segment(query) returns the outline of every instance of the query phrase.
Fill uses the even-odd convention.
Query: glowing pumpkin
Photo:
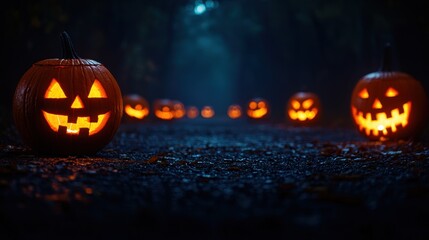
[[[197,118],[199,116],[199,112],[198,108],[194,106],[191,106],[187,108],[187,117],[191,119]]]
[[[368,74],[359,80],[353,91],[351,99],[351,113],[358,130],[365,136],[371,140],[378,140],[407,139],[415,137],[424,126],[428,110],[427,98],[423,88],[420,83],[408,74],[391,70],[390,46],[386,46],[382,67],[379,71]]]
[[[230,106],[229,107],[227,112],[228,116],[232,119],[235,119],[240,118],[242,114],[242,110],[240,106],[235,104]]]
[[[179,101],[172,101],[172,105],[174,113],[174,118],[179,119],[183,118],[186,114],[186,110],[184,104]]]
[[[309,92],[298,92],[293,95],[289,100],[287,104],[287,115],[289,120],[293,123],[297,125],[310,125],[315,123],[319,119],[321,107],[319,98],[316,94]]]
[[[201,116],[204,118],[212,118],[215,114],[215,113],[214,109],[210,106],[204,106],[201,111]]]
[[[149,113],[149,103],[144,98],[140,96],[135,94],[130,94],[132,95],[126,95],[123,100],[124,104],[124,118],[128,120],[141,120],[148,117]]]
[[[101,64],[93,60],[78,58],[67,33],[63,32],[61,36],[64,55],[62,59],[48,59],[37,62],[23,75],[15,91],[13,102],[13,113],[16,126],[24,141],[36,151],[52,153],[71,154],[93,153],[105,146],[113,137],[117,130],[122,116],[122,96],[115,79],[109,71]]]
[[[175,114],[174,112],[173,105],[173,101],[172,101],[168,99],[157,99],[159,100],[155,100],[153,106],[154,115],[159,119],[164,120],[170,120],[174,119]]]
[[[268,103],[265,99],[259,98],[255,98],[251,100],[250,100],[247,107],[247,116],[253,119],[259,119],[267,117],[269,113],[269,107]]]

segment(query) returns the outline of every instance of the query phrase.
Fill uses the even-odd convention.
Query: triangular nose
[[[376,98],[372,106],[372,108],[377,109],[381,109],[382,107],[382,105],[380,101]]]
[[[84,108],[84,106],[80,97],[78,96],[77,95],[71,106],[72,109],[77,109]]]

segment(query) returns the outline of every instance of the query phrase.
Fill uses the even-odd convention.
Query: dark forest
[[[17,83],[25,71],[34,63],[42,59],[62,57],[58,34],[65,30],[69,33],[80,56],[102,62],[116,78],[124,94],[137,93],[152,101],[158,98],[173,98],[181,100],[186,105],[211,105],[220,113],[231,103],[245,104],[251,97],[262,97],[267,99],[273,107],[272,120],[278,122],[284,121],[284,107],[287,100],[294,92],[304,90],[319,93],[324,110],[323,123],[330,125],[349,125],[351,121],[349,110],[351,92],[356,82],[365,74],[378,70],[381,60],[383,47],[388,41],[393,47],[394,69],[406,72],[420,81],[427,91],[429,87],[429,78],[427,72],[429,48],[429,3],[425,1],[411,1],[389,0],[378,1],[360,0],[355,1],[249,0],[204,1],[204,8],[198,8],[203,1],[171,0],[118,1],[17,1],[2,7],[3,39],[0,52],[8,60],[3,62],[4,78],[1,90],[1,111],[3,124],[10,124],[11,99]]]

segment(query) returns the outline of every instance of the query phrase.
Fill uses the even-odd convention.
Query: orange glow
[[[292,99],[291,104],[294,109],[299,109],[301,105],[299,101],[295,100],[293,100]]]
[[[199,112],[197,107],[192,106],[188,108],[187,113],[187,117],[191,119],[193,119],[199,116]]]
[[[51,129],[55,132],[59,132],[61,127],[65,128],[65,133],[72,135],[79,135],[81,129],[89,129],[89,136],[93,135],[99,132],[103,129],[107,122],[110,116],[110,111],[104,114],[98,115],[97,122],[90,122],[90,117],[77,117],[76,123],[68,123],[68,116],[64,115],[60,115],[48,113],[49,112],[42,111],[45,119]]]
[[[292,109],[288,111],[288,113],[289,117],[293,120],[305,121],[314,119],[317,115],[318,111],[316,108],[314,108],[310,110],[300,110],[296,111]]]
[[[186,114],[185,108],[183,104],[178,102],[176,102],[175,104],[174,102],[173,108],[174,114],[174,118],[175,118],[179,119],[184,117]]]
[[[54,132],[60,132],[64,131],[65,134],[74,135],[79,135],[82,129],[88,129],[88,135],[90,136],[95,134],[102,130],[106,124],[110,116],[110,112],[103,114],[97,115],[97,121],[91,122],[90,116],[81,117],[77,117],[76,123],[68,123],[68,115],[60,115],[46,112],[42,110],[43,115],[46,121],[50,127]],[[63,90],[57,80],[53,78],[45,93],[44,97],[50,99],[58,99],[67,98]],[[106,98],[107,96],[104,89],[99,81],[95,80],[92,86],[88,97],[93,98]],[[79,95],[77,95],[71,105],[71,109],[81,109],[85,107]]]
[[[248,113],[247,111],[249,117],[254,118],[261,118],[265,116],[268,112],[269,111],[265,108],[263,109],[252,110],[248,110]]]
[[[84,106],[82,102],[82,101],[79,96],[76,96],[76,97],[71,106],[72,109],[79,109],[84,108]]]
[[[297,92],[290,98],[287,104],[286,113],[287,118],[296,124],[297,123],[302,126],[309,125],[313,123],[317,120],[320,109],[320,104],[319,99],[316,94],[309,92]]]
[[[386,91],[386,92],[385,96],[390,97],[395,97],[399,94],[397,90],[391,87]]]
[[[248,105],[247,115],[251,118],[253,118],[257,119],[262,118],[267,115],[268,111],[267,103],[264,101],[262,100],[257,102],[255,101],[251,101]]]
[[[212,107],[208,106],[204,106],[201,111],[201,116],[204,118],[212,118],[215,114],[215,113]]]
[[[383,106],[382,105],[380,101],[376,98],[372,106],[372,108],[377,109],[382,109]]]
[[[360,98],[365,99],[369,98],[369,94],[366,88],[362,90],[361,90],[358,95]]]
[[[145,108],[140,104],[137,104],[134,108],[129,105],[126,105],[124,110],[127,115],[131,117],[133,117],[138,119],[142,119],[149,115],[149,109]]]
[[[232,119],[236,119],[241,117],[242,113],[241,107],[238,105],[233,105],[229,106],[227,113],[230,118]]]
[[[256,109],[257,107],[257,103],[253,101],[249,103],[249,108],[252,109]]]
[[[60,85],[55,78],[53,78],[45,93],[44,98],[59,99],[63,98],[67,98],[67,97],[62,89]]]
[[[168,106],[164,106],[160,109],[156,109],[155,112],[155,116],[159,118],[159,119],[166,120],[172,120],[174,118],[174,114],[172,110]]]
[[[386,114],[387,113],[382,112],[375,115],[375,119],[373,119],[371,113],[367,113],[359,112],[356,108],[352,106],[352,113],[355,123],[359,126],[359,130],[363,132],[368,136],[372,135],[382,140],[386,139],[386,134],[387,136],[389,132],[389,128],[392,133],[397,132],[397,126],[407,127],[412,106],[411,100],[410,101],[402,105],[403,111],[401,114],[399,108],[394,109],[390,112],[391,116],[389,119]]]
[[[88,95],[88,98],[107,98],[107,95],[103,87],[100,82],[96,79],[91,87],[90,91]]]
[[[302,106],[304,109],[308,109],[313,105],[314,101],[311,99],[309,99],[305,100],[302,104]]]

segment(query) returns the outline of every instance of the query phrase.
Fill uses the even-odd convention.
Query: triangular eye
[[[365,99],[369,98],[369,94],[366,88],[365,88],[359,92],[358,96],[363,99]]]
[[[397,90],[391,87],[389,87],[386,92],[385,95],[387,97],[394,97],[398,95],[399,94]]]
[[[100,82],[96,79],[91,87],[90,91],[88,95],[88,98],[107,98],[106,92],[105,91]]]
[[[305,100],[302,104],[304,109],[308,109],[309,108],[313,105],[314,101],[312,99],[309,99]]]
[[[61,87],[57,80],[54,78],[53,78],[45,93],[44,98],[59,99],[63,98],[67,98],[67,97]]]

